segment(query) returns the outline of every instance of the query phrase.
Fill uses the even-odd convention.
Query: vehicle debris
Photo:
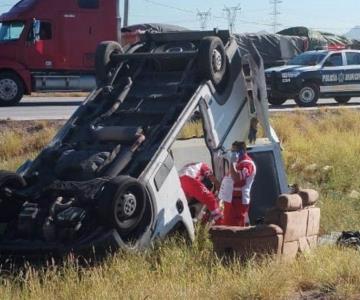
[[[344,231],[338,238],[336,244],[340,246],[348,247],[360,250],[360,232],[358,231]]]

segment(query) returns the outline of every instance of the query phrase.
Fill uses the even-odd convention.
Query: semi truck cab
[[[34,91],[90,91],[95,86],[94,65],[95,50],[98,43],[104,40],[118,40],[120,31],[119,0],[22,0],[12,7],[10,11],[0,16],[0,106],[16,105],[25,94],[29,94]]]

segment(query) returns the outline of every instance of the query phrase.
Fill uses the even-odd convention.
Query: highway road
[[[81,103],[84,98],[80,97],[25,97],[18,106],[10,107],[0,107],[0,120],[46,120],[67,119]],[[332,109],[337,109],[340,107],[346,107],[356,109],[360,109],[360,98],[354,98],[346,105],[341,106],[332,99],[320,99],[318,106],[314,108],[310,108],[310,110],[315,110],[321,107],[326,107]],[[270,106],[270,110],[273,112],[285,112],[299,109],[293,100],[288,100],[285,104],[279,107],[274,107]]]

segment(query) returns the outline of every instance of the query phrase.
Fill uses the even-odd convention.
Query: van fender
[[[23,65],[17,62],[10,60],[0,59],[0,73],[3,72],[12,72],[18,75],[22,80],[23,81],[26,94],[30,94],[32,92],[31,75],[30,71]]]

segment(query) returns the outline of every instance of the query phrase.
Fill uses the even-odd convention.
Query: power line
[[[273,31],[276,32],[278,31],[278,27],[285,24],[280,24],[279,21],[280,10],[279,5],[284,1],[280,0],[271,0],[270,3],[274,6],[270,14],[273,17],[271,22],[267,23],[267,20],[259,21],[252,21],[244,19],[237,19],[237,22],[252,25],[264,26],[268,27],[272,27]],[[192,10],[175,6],[169,5],[163,2],[156,0],[142,0],[145,2],[152,3],[152,4],[174,10],[191,15],[197,14],[197,12]],[[217,15],[211,14],[211,19],[228,20],[228,18],[223,15]],[[336,27],[318,28],[321,29],[335,29],[339,30],[346,29],[350,29],[351,25],[344,27]],[[246,10],[246,12],[258,12],[265,11],[265,9],[256,9],[252,10]],[[286,26],[288,27],[292,26],[290,21]],[[192,22],[198,22],[195,17]],[[175,22],[175,20],[170,20],[171,24]],[[147,14],[143,17],[148,17],[149,15]],[[8,5],[0,5],[0,7]],[[160,18],[160,16],[156,16],[156,18]],[[311,25],[307,27],[312,27]],[[10,3],[8,6],[11,6]]]
[[[197,12],[190,10],[177,7],[155,1],[151,0],[144,0],[147,2],[160,6],[175,10],[180,11],[186,13],[193,14]]]
[[[222,10],[224,11],[226,15],[226,19],[227,19],[230,32],[233,33],[235,28],[236,21],[238,12],[242,10],[241,9],[240,4],[239,5],[232,7],[226,7]]]
[[[211,14],[211,18],[214,19],[218,19],[225,20],[229,22],[229,16],[231,21],[231,17],[233,17],[233,21],[234,22],[230,22],[234,25],[232,26],[234,31],[236,23],[236,20],[241,23],[265,26],[272,26],[272,24],[253,21],[251,21],[243,19],[237,19],[237,13],[241,10],[240,5],[239,5],[235,7],[224,8],[230,11],[230,17],[227,12],[227,16],[215,15]],[[197,12],[188,9],[184,9],[180,7],[172,6],[158,1],[150,0],[142,0],[151,3],[155,5],[178,11],[189,14],[197,14]],[[234,11],[235,8],[235,14],[231,15]]]
[[[211,9],[207,10],[209,11],[198,11],[197,16],[200,22],[200,26],[201,30],[205,30],[207,28],[208,22],[211,16]]]
[[[278,18],[281,13],[280,14],[279,5],[283,2],[280,0],[270,0],[270,4],[274,5],[273,6],[273,9],[271,13],[271,14],[273,17],[272,27],[273,29],[273,33],[276,33],[277,31],[278,26],[282,26],[281,25],[278,21]]]

